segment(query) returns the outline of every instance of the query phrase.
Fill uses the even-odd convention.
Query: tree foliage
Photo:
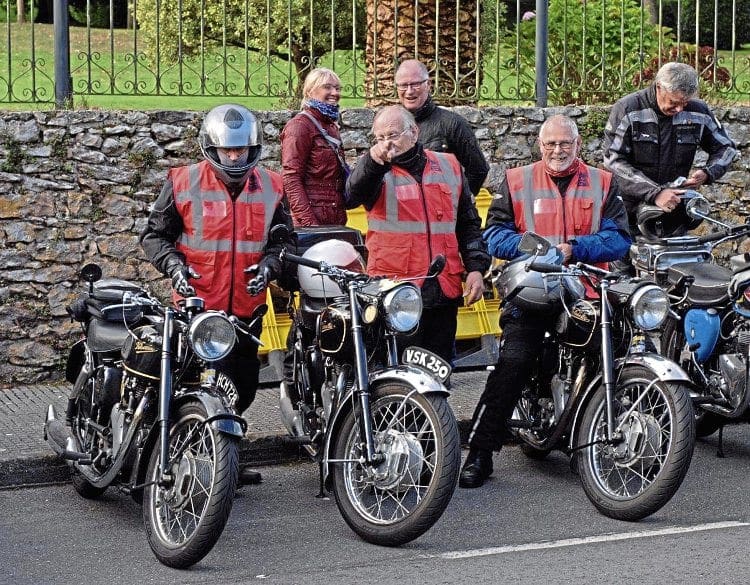
[[[585,2],[573,0],[550,0],[548,11],[549,48],[548,52],[549,92],[550,102],[557,104],[603,103],[619,97],[637,87],[636,76],[652,57],[659,54],[659,27],[650,23],[648,14],[636,0],[624,0],[616,2]],[[536,20],[520,22],[520,49],[518,57],[509,59],[507,65],[533,83],[535,72],[535,32]],[[662,28],[661,33],[669,44],[669,29]],[[515,45],[506,44],[506,51],[515,54]],[[514,35],[508,34],[509,41],[514,43]]]
[[[179,57],[185,57],[200,53],[201,49],[221,47],[237,47],[247,51],[293,63],[300,84],[307,73],[319,64],[319,59],[333,48],[352,48],[353,14],[358,14],[357,30],[363,30],[364,0],[285,0],[269,2],[250,0],[182,0],[181,4],[175,1],[140,0],[137,5],[136,18],[145,46],[143,50],[152,62],[176,62]]]

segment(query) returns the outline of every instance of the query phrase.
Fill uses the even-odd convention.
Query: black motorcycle
[[[750,236],[750,224],[729,225],[710,216],[711,206],[705,198],[695,196],[686,204],[686,212],[696,223],[705,220],[714,225],[717,230],[704,236],[684,236],[680,238],[666,238],[656,242],[641,242],[640,249],[660,251],[650,254],[656,261],[638,267],[644,275],[650,274],[667,290],[673,310],[662,331],[662,353],[682,366],[689,374],[694,383],[692,395],[696,408],[696,432],[699,437],[708,436],[721,429],[726,423],[750,420],[750,303],[750,257],[743,253],[730,258],[728,267],[715,263],[713,251],[717,245]],[[678,245],[681,249],[682,262],[670,262],[666,270],[661,269],[658,259],[674,250]],[[720,432],[719,455],[723,454]]]
[[[421,291],[413,282],[371,277],[364,273],[364,262],[353,244],[344,240],[353,230],[310,229],[307,238],[316,238],[317,244],[298,247],[300,234],[289,235],[285,228],[274,228],[271,237],[287,243],[280,260],[293,272],[291,288],[298,291],[290,297],[289,310],[292,321],[286,376],[280,387],[280,410],[286,427],[320,465],[320,494],[330,489],[346,522],[364,541],[392,547],[411,541],[427,531],[441,517],[455,490],[460,462],[460,443],[455,417],[447,401],[448,393],[443,383],[450,373],[450,365],[432,353],[416,347],[406,347],[399,359],[396,339],[417,330],[422,308]],[[427,276],[438,274],[446,262],[439,256]]]
[[[101,279],[102,270],[91,263],[83,267],[81,277],[89,283],[87,293],[67,309],[73,318],[81,323],[84,337],[71,348],[65,376],[73,385],[64,423],[50,404],[45,425],[45,438],[55,452],[71,463],[73,488],[84,498],[97,498],[111,485],[116,485],[142,503],[143,518],[150,546],[161,563],[176,568],[186,568],[202,559],[218,541],[231,511],[238,478],[238,442],[244,435],[246,422],[231,408],[237,397],[232,383],[211,365],[231,352],[238,335],[249,335],[258,343],[249,326],[221,312],[205,310],[202,298],[189,297],[177,308],[166,306],[136,284],[117,279]],[[253,318],[260,319],[265,311],[265,304]]]
[[[550,243],[529,231],[523,235],[519,249],[531,257],[507,263],[496,282],[505,302],[513,300],[526,310],[538,310],[550,315],[550,330],[509,426],[521,443],[521,450],[531,458],[542,458],[555,448],[571,454],[571,467],[579,473],[586,496],[603,515],[633,522],[656,512],[675,494],[688,470],[692,456],[695,435],[693,410],[689,395],[690,378],[674,362],[647,351],[644,332],[658,328],[666,318],[669,307],[666,295],[658,286],[582,263],[567,267],[560,264],[561,259],[539,259],[550,252]]]

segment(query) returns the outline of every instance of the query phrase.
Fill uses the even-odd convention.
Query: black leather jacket
[[[705,167],[709,184],[726,173],[736,154],[735,145],[706,104],[699,99],[691,99],[682,112],[670,117],[661,113],[657,105],[655,85],[623,97],[612,108],[605,129],[604,164],[615,176],[628,212],[632,214],[639,203],[645,202],[652,203],[658,193],[680,176],[689,177],[695,154],[699,147],[710,155]]]
[[[446,152],[454,154],[464,169],[465,176],[472,194],[476,195],[482,186],[489,171],[489,166],[480,148],[475,135],[465,118],[449,110],[438,107],[429,96],[424,105],[413,113],[419,128],[419,141],[425,149],[437,152]]]

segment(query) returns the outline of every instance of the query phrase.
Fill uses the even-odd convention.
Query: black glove
[[[248,281],[247,288],[247,292],[252,296],[256,296],[264,291],[269,282],[275,278],[272,268],[266,264],[254,264],[243,271],[247,274],[256,275]]]
[[[181,296],[186,297],[195,296],[196,292],[193,286],[189,283],[188,279],[200,279],[201,275],[196,272],[189,266],[187,266],[181,262],[173,262],[167,269],[169,275],[172,281],[172,288]]]

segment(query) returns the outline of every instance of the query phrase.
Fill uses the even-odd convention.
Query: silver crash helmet
[[[584,291],[583,285],[577,277],[551,274],[543,274],[537,271],[525,269],[530,258],[527,257],[511,261],[505,265],[494,283],[502,299],[506,302],[510,302],[524,310],[536,312],[553,312],[562,304],[563,296],[567,294],[569,298],[582,298]],[[551,258],[539,257],[538,262],[555,263]]]
[[[352,244],[342,240],[332,239],[315,244],[303,253],[303,257],[310,260],[321,261],[355,272],[365,273],[365,264],[362,257]],[[319,299],[340,296],[344,294],[336,283],[328,277],[320,275],[315,269],[299,265],[298,270],[298,278],[302,291],[310,297]]]
[[[657,206],[649,204],[641,204],[637,211],[637,223],[639,231],[647,241],[655,241],[666,238],[683,236],[690,230],[698,226],[702,220],[691,218],[686,212],[684,202],[681,202],[673,212],[666,212]]]

